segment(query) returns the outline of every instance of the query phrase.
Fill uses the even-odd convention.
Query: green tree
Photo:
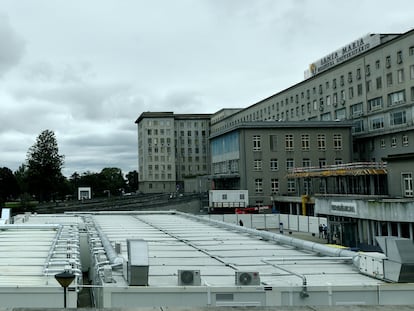
[[[65,188],[61,185],[65,183],[65,178],[61,172],[64,162],[64,155],[59,155],[58,144],[54,132],[50,130],[44,130],[37,138],[36,142],[29,150],[27,156],[27,174],[29,191],[37,197],[39,201],[48,201],[56,198],[60,189]]]
[[[134,171],[131,171],[126,174],[128,192],[134,192],[138,190],[138,181],[139,183],[138,173],[135,169]]]
[[[122,170],[118,168],[112,168],[114,167],[110,168],[103,168],[99,175],[102,181],[104,187],[105,187],[104,191],[109,190],[111,195],[119,195],[125,191],[126,187],[126,182],[123,176]]]
[[[17,198],[20,192],[20,189],[16,178],[12,171],[8,168],[6,167],[2,167],[4,168],[0,168],[0,202],[4,202],[8,200],[12,200]]]

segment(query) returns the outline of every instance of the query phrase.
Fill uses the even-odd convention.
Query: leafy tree
[[[59,154],[57,141],[54,132],[50,130],[44,130],[37,138],[36,142],[29,150],[27,156],[27,174],[29,191],[37,196],[39,201],[47,201],[51,199],[55,199],[58,193],[65,181],[65,177],[62,175],[61,170],[64,163],[64,156]]]
[[[20,189],[16,178],[13,173],[9,168],[5,167],[1,168],[0,169],[0,202],[4,202],[8,200],[15,199],[17,198],[20,192]]]
[[[104,188],[105,187],[104,191],[109,190],[111,195],[118,195],[125,191],[126,185],[125,179],[123,177],[122,170],[118,168],[112,168],[104,168],[100,173],[100,177],[103,183]]]
[[[135,169],[134,171],[131,171],[126,174],[128,192],[133,192],[138,190],[138,184],[139,180],[138,177],[138,173]]]

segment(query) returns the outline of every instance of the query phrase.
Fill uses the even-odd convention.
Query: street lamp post
[[[72,273],[68,271],[65,271],[61,273],[55,275],[55,278],[64,289],[64,308],[68,307],[67,306],[67,296],[66,298],[67,287],[72,283],[75,278],[75,275]]]

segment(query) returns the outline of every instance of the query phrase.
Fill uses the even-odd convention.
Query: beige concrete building
[[[189,179],[208,174],[210,161],[209,156],[209,145],[208,143],[210,118],[210,114],[175,114],[172,112],[143,112],[136,121],[138,128],[138,162],[140,180],[139,181],[139,189],[144,192],[149,193],[181,192],[185,191],[184,186],[185,179]]]

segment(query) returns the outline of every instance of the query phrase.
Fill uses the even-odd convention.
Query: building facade
[[[375,236],[387,235],[414,238],[414,220],[410,211],[414,208],[413,176],[414,172],[414,29],[402,34],[374,34],[361,37],[310,64],[303,81],[243,109],[223,109],[211,116],[210,132],[211,160],[211,170],[206,165],[214,189],[249,189],[249,204],[254,205],[276,205],[281,212],[297,214],[311,213],[314,205],[314,213],[328,217],[331,240],[350,246],[376,246]],[[318,148],[321,135],[325,135],[330,144],[323,155]],[[186,156],[174,161],[185,170]],[[341,136],[343,151],[335,150],[339,140]],[[145,168],[140,166],[140,175],[145,173]],[[309,143],[309,151],[302,150]],[[141,155],[146,156],[143,149]]]
[[[389,34],[378,34],[365,36],[352,42],[311,64],[305,80],[269,97],[218,122],[212,123],[212,135],[243,122],[276,120],[281,121],[303,121],[307,120],[324,121],[334,120],[341,121],[350,119],[353,123],[353,161],[370,161],[375,162],[386,161],[392,158],[395,165],[399,155],[414,154],[414,29],[401,35]],[[407,167],[404,174],[388,172],[389,185],[401,185],[404,187],[389,187],[391,196],[412,197],[412,178],[414,170]],[[412,156],[410,162],[414,169],[414,160]]]
[[[321,184],[313,183],[306,179],[287,178],[288,173],[296,167],[306,167],[336,165],[350,162],[352,158],[352,137],[351,133],[352,123],[348,122],[315,122],[311,121],[293,122],[276,122],[246,122],[240,123],[226,130],[218,131],[210,137],[212,165],[212,178],[215,189],[244,189],[249,191],[249,205],[255,206],[272,205],[276,204],[279,209],[287,202],[301,203],[301,195],[309,195],[320,191]]]
[[[208,140],[210,124],[210,114],[175,114],[172,112],[143,112],[136,121],[138,129],[138,145],[139,189],[146,193],[181,192],[185,191],[184,186],[185,179],[208,174],[210,161]]]

